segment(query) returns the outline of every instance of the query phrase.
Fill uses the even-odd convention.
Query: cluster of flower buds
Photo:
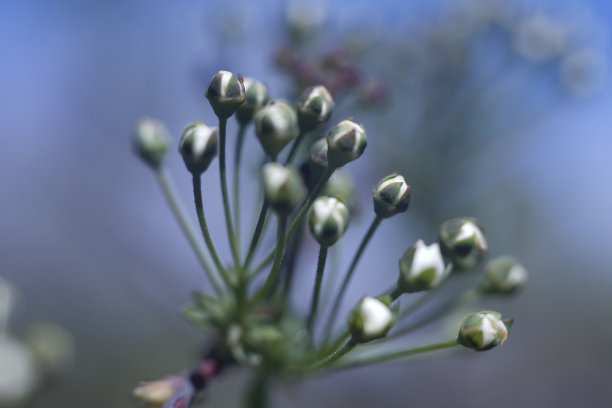
[[[219,120],[219,127],[210,127],[198,121],[187,124],[181,136],[178,149],[188,170],[193,174],[195,206],[208,254],[203,255],[180,210],[175,212],[217,294],[197,293],[192,304],[184,310],[184,317],[196,325],[216,330],[220,342],[213,349],[225,349],[223,361],[213,358],[202,366],[196,377],[209,379],[219,372],[216,368],[229,361],[241,364],[264,367],[266,372],[286,374],[305,373],[329,367],[358,344],[371,342],[402,331],[398,298],[415,292],[432,291],[444,283],[453,270],[474,270],[483,260],[487,247],[483,232],[474,219],[458,218],[441,224],[439,241],[428,245],[421,239],[406,250],[399,260],[399,275],[395,286],[387,293],[362,297],[348,315],[344,332],[336,339],[332,338],[336,314],[366,246],[382,221],[407,211],[411,200],[411,188],[402,175],[395,173],[383,178],[372,191],[373,221],[365,234],[345,275],[328,317],[325,337],[321,345],[316,342],[316,319],[328,250],[344,236],[348,227],[355,195],[354,184],[335,171],[363,155],[367,142],[364,126],[348,118],[338,123],[310,145],[307,166],[314,170],[314,181],[297,171],[291,161],[303,135],[329,120],[334,106],[333,98],[322,85],[306,89],[295,105],[277,100],[269,100],[266,86],[254,79],[244,79],[226,71],[219,71],[211,81],[206,95]],[[246,258],[242,259],[236,225],[239,217],[232,219],[227,190],[225,161],[226,121],[235,113],[240,127],[235,157],[240,158],[241,139],[247,126],[252,120],[255,133],[269,161],[262,166],[260,180],[264,198]],[[305,222],[320,248],[310,312],[307,318],[302,319],[291,313],[290,288],[297,252],[303,248],[294,234],[302,234]],[[213,243],[205,218],[200,177],[218,154],[222,196],[233,265],[222,261]],[[457,339],[445,344],[449,346],[460,344],[478,350],[486,350],[505,341],[511,324],[492,311],[470,315],[463,323]],[[143,383],[133,392],[136,397],[147,403],[187,406],[204,383],[192,380],[191,375],[170,376],[160,381]],[[161,169],[163,156],[168,146],[167,132],[160,123],[147,119],[138,124],[135,138],[138,153],[156,172],[173,210],[179,207]],[[503,257],[488,263],[478,288],[478,293],[509,293],[523,285],[526,279],[525,269],[513,258]],[[274,213],[277,223],[276,245],[257,267],[251,264],[267,224],[268,208]],[[283,150],[292,145],[284,165],[276,161]],[[215,270],[207,266],[207,255],[213,258]],[[259,280],[254,278],[267,269],[267,278]],[[234,181],[238,187],[239,172],[235,166]],[[440,312],[433,308],[433,317]]]

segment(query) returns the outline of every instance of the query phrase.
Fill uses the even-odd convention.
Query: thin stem
[[[316,315],[319,299],[323,275],[325,267],[328,250],[329,247],[321,245],[319,252],[315,282],[312,299],[310,307],[310,312],[307,321],[307,325],[308,329],[312,332],[312,328]]]
[[[201,187],[201,175],[192,174],[193,188],[196,210],[202,234],[211,256],[216,267],[226,284],[231,285],[227,272],[221,263],[217,252],[212,241],[208,228],[203,207]]]
[[[228,194],[226,168],[226,132],[227,118],[219,118],[219,166],[220,180],[222,195],[226,225],[230,246],[236,269],[240,270],[240,259],[237,239],[235,236],[231,218],[231,213]]]
[[[376,216],[372,222],[361,242],[349,267],[346,273],[339,292],[334,302],[325,330],[325,339],[329,336],[338,312],[341,303],[351,278],[360,259],[371,238],[380,224],[383,218]]]
[[[315,186],[311,191],[307,199],[290,225],[286,235],[288,239],[294,234],[313,203],[320,193],[335,170],[334,168],[326,168]],[[274,255],[274,251],[271,251],[265,258],[255,269],[252,275],[254,275],[268,264],[272,259]]]
[[[222,286],[218,281],[217,276],[213,274],[212,270],[198,241],[195,232],[188,221],[188,217],[184,208],[178,198],[173,182],[164,168],[160,167],[155,170],[155,176],[170,207],[181,228],[194,252],[199,262],[210,281],[214,289],[218,296],[222,296],[223,292]]]
[[[240,242],[240,233],[241,229],[240,216],[240,171],[241,157],[245,135],[246,125],[240,123],[238,131],[237,139],[235,147],[234,161],[233,182],[234,217],[235,234],[238,242]]]
[[[401,289],[399,285],[396,285],[394,289],[391,291],[390,295],[392,299],[392,301],[394,301],[398,298],[404,293]]]
[[[278,218],[277,241],[275,251],[274,263],[273,264],[267,279],[262,286],[253,297],[253,302],[258,303],[262,297],[267,297],[271,295],[277,286],[280,268],[282,262],[286,241],[286,230],[287,216],[279,216]]]
[[[416,347],[398,351],[375,355],[352,360],[336,366],[335,368],[346,368],[357,367],[370,364],[378,363],[392,359],[404,357],[421,353],[453,347],[459,345],[458,339],[454,339],[443,342],[437,343]]]
[[[286,164],[290,164],[298,150],[298,148],[304,138],[305,138],[306,132],[300,131],[299,135],[298,135],[293,144],[289,154],[287,157]]]
[[[458,297],[441,305],[437,308],[433,309],[429,313],[396,331],[391,333],[387,338],[393,338],[413,331],[426,325],[449,312],[459,306],[473,302],[482,294],[476,289],[470,289]]]
[[[247,256],[242,269],[247,272],[252,258],[254,255],[262,233],[265,222],[266,217],[269,206],[267,200],[264,199],[253,236],[251,240],[250,246],[248,251]]]
[[[358,344],[355,340],[351,338],[343,347],[329,355],[323,359],[316,363],[301,370],[301,374],[307,374],[318,370],[333,364],[349,352]]]

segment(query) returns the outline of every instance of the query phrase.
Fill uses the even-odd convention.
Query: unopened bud
[[[481,230],[474,219],[466,218],[456,218],[447,221],[442,224],[440,230],[440,241],[443,254],[451,260],[455,268],[462,270],[474,269],[482,260],[487,249],[487,243]]]
[[[24,343],[28,345],[32,351],[40,372],[45,375],[50,376],[58,376],[67,371],[71,366],[74,360],[74,342],[72,336],[65,330],[61,327],[50,323],[38,323],[28,327],[22,336]]]
[[[310,161],[314,163],[321,168],[327,168],[328,164],[327,154],[328,152],[328,147],[327,138],[323,137],[312,144],[309,149],[309,155]]]
[[[252,78],[244,78],[243,82],[245,91],[245,99],[243,104],[238,109],[236,113],[236,117],[239,123],[243,125],[251,121],[256,111],[262,108],[266,103],[268,99],[268,89],[263,83]]]
[[[345,173],[341,171],[335,171],[330,178],[323,190],[322,195],[338,198],[350,208],[355,204],[355,200],[356,194],[354,181]]]
[[[516,258],[505,256],[501,256],[491,261],[486,265],[484,277],[480,284],[479,289],[482,293],[494,293],[505,294],[514,292],[526,284],[528,277],[528,273],[524,266],[520,264]]]
[[[290,142],[298,136],[299,132],[296,113],[292,107],[285,102],[277,101],[272,101],[256,113],[254,118],[256,134],[266,154],[274,160],[275,160],[279,152]]]
[[[349,218],[349,211],[346,205],[341,201],[332,197],[319,197],[313,203],[309,218],[309,226],[311,232],[319,244],[323,246],[331,246],[343,235],[347,227]]]
[[[411,187],[405,181],[404,177],[398,174],[394,174],[384,178],[373,191],[374,209],[377,216],[384,218],[390,217],[398,213],[406,211],[409,207],[411,195]]]
[[[504,342],[508,335],[508,328],[506,323],[501,318],[501,314],[490,311],[484,311],[471,314],[462,322],[459,330],[458,339],[461,344],[466,347],[471,348],[477,351],[482,351],[490,349]]]
[[[160,166],[168,148],[169,142],[169,135],[164,125],[159,121],[148,118],[143,118],[136,125],[133,135],[133,141],[136,152],[147,164],[155,168]]]
[[[182,134],[179,144],[179,150],[187,168],[193,174],[198,175],[204,172],[208,167],[218,152],[217,131],[217,127],[210,127],[201,122],[195,121],[186,126]]]
[[[414,245],[407,250],[399,260],[400,277],[398,283],[399,287],[406,293],[428,290],[432,289],[440,285],[448,275],[449,270],[445,268],[442,256],[437,242],[427,246],[422,240],[418,240]]]
[[[376,298],[370,297],[364,297],[351,312],[348,318],[348,322],[352,337],[356,341],[362,343],[368,342],[385,336],[394,323],[394,317],[392,312],[386,304]]]
[[[318,125],[329,120],[334,107],[334,99],[325,86],[318,85],[307,88],[302,94],[297,104],[297,113],[299,126],[302,132],[306,132],[312,130]]]
[[[265,196],[271,208],[281,215],[287,215],[300,205],[306,196],[307,191],[302,180],[296,170],[291,167],[285,166],[275,163],[269,163],[263,166],[263,180]]]
[[[365,129],[351,120],[344,120],[331,129],[326,136],[328,144],[328,150],[327,154],[329,164],[334,168],[340,167],[360,157],[366,147],[367,143]]]
[[[215,113],[219,118],[226,119],[236,112],[245,99],[245,90],[241,78],[228,71],[219,71],[212,77],[205,94]]]

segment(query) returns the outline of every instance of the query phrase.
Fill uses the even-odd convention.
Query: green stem
[[[316,315],[319,299],[323,275],[325,267],[328,249],[330,247],[321,245],[319,252],[315,282],[312,299],[310,307],[310,311],[309,316],[307,320],[307,324],[308,330],[312,332],[312,328]]]
[[[247,256],[242,269],[247,272],[251,262],[262,234],[263,229],[265,222],[266,217],[269,206],[267,200],[264,199],[253,236],[251,240],[250,246],[248,251]]]
[[[306,201],[302,206],[290,225],[286,235],[288,239],[294,234],[313,203],[318,196],[333,173],[335,169],[333,168],[326,168],[315,186],[311,191]],[[271,251],[265,258],[255,269],[252,275],[254,275],[268,264],[272,259],[274,255],[274,251]]]
[[[172,211],[204,271],[208,277],[214,289],[218,296],[222,296],[223,292],[222,286],[218,281],[217,276],[213,274],[212,270],[198,241],[195,232],[188,221],[188,217],[184,208],[180,202],[173,183],[165,169],[160,167],[155,170],[155,176]]]
[[[214,263],[221,276],[228,286],[232,286],[226,271],[221,262],[210,235],[207,224],[203,207],[201,187],[201,174],[193,174],[193,188],[196,210],[200,226],[204,239]]]
[[[240,218],[240,171],[241,157],[245,135],[246,125],[240,123],[237,137],[237,141],[235,147],[234,163],[233,182],[234,217],[235,234],[238,242],[240,241],[240,233],[241,229]]]
[[[226,168],[226,132],[227,118],[219,118],[219,166],[220,180],[226,225],[231,250],[234,261],[235,267],[238,271],[240,268],[240,259],[237,239],[235,236],[231,218],[231,213],[228,194]]]
[[[392,299],[392,301],[394,301],[400,297],[404,292],[401,289],[399,285],[396,285],[394,289],[391,291],[390,295]]]
[[[453,347],[459,345],[458,339],[454,339],[443,342],[426,345],[388,353],[365,357],[348,361],[343,364],[337,365],[336,368],[344,368],[357,367],[370,364],[378,363],[392,359],[404,357],[421,353]]]
[[[355,340],[351,338],[343,347],[329,355],[323,359],[316,363],[301,370],[300,374],[308,374],[310,373],[326,367],[336,362],[337,361],[349,352],[358,344]]]
[[[246,408],[265,408],[268,406],[269,398],[268,392],[269,382],[269,374],[263,369],[262,369],[254,373],[248,389],[247,397],[244,402]]]
[[[341,303],[351,278],[362,255],[370,240],[383,219],[382,217],[376,216],[372,222],[361,242],[345,276],[338,294],[334,302],[325,330],[325,339],[329,336],[338,312]]]
[[[262,286],[256,293],[253,298],[253,303],[257,303],[264,297],[269,297],[274,291],[277,286],[280,268],[282,262],[284,250],[286,242],[286,230],[287,216],[279,216],[278,218],[277,241],[275,251],[274,262],[267,279]]]
[[[393,338],[413,331],[424,326],[441,317],[450,311],[460,306],[471,303],[480,297],[480,292],[476,289],[470,289],[462,294],[462,295],[452,300],[441,305],[419,319],[391,333],[387,338]]]
[[[299,135],[298,135],[293,144],[289,154],[287,157],[286,164],[290,164],[298,150],[298,148],[304,138],[305,138],[306,132],[300,131]]]

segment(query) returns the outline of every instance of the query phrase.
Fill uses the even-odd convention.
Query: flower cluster
[[[366,129],[352,119],[343,120],[325,130],[320,128],[332,118],[334,102],[330,92],[322,85],[307,88],[295,104],[269,99],[266,87],[259,81],[220,70],[211,80],[206,95],[219,120],[218,128],[196,121],[187,125],[179,141],[179,151],[192,178],[195,205],[204,245],[190,227],[163,165],[163,158],[169,144],[168,133],[160,122],[146,118],[137,125],[134,138],[137,154],[153,169],[176,216],[210,281],[210,293],[196,292],[192,304],[183,310],[185,318],[211,333],[213,348],[190,372],[140,384],[133,394],[145,402],[169,407],[188,406],[196,393],[202,390],[226,365],[239,364],[254,367],[259,382],[271,375],[300,377],[322,370],[381,361],[407,355],[460,345],[477,350],[487,350],[505,341],[511,326],[511,320],[503,320],[497,312],[481,312],[466,317],[454,339],[421,347],[411,346],[400,352],[386,353],[378,340],[399,336],[433,320],[458,304],[484,294],[514,292],[526,282],[526,270],[512,257],[497,258],[482,268],[488,247],[482,229],[473,218],[458,218],[442,223],[437,241],[429,244],[420,239],[400,256],[396,283],[384,293],[371,293],[357,301],[341,327],[336,321],[351,280],[368,245],[381,222],[408,211],[412,190],[402,175],[392,174],[383,178],[373,189],[373,219],[341,281],[330,308],[323,313],[320,309],[328,253],[349,229],[354,191],[350,181],[335,171],[362,157],[367,145]],[[262,197],[259,214],[248,248],[240,248],[240,159],[246,130],[252,122],[265,159],[260,175]],[[420,291],[432,293],[454,275],[484,270],[479,284],[469,292],[414,319],[411,308],[400,309],[398,299]],[[231,258],[222,260],[207,223],[200,176],[218,156],[220,187]],[[295,257],[305,246],[301,244],[307,226],[319,249],[310,304],[302,307],[291,302],[291,288],[296,269]],[[229,194],[226,166],[227,120],[235,113],[239,128],[235,146],[232,203]],[[263,254],[260,247],[272,214],[276,221],[276,243]],[[384,352],[365,358],[360,358],[361,351],[379,348]]]

